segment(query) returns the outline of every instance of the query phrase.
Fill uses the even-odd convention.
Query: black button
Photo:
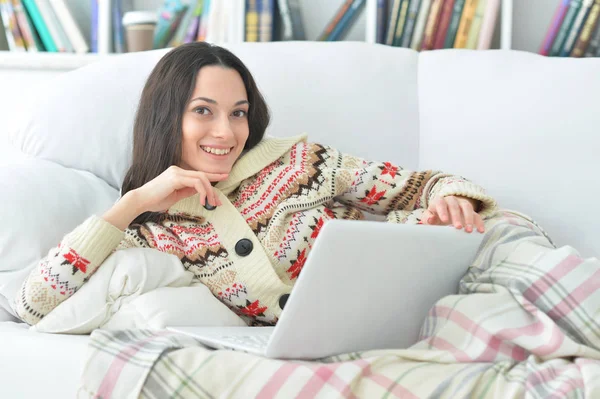
[[[287,302],[290,295],[289,294],[285,294],[281,296],[279,300],[279,305],[282,310],[283,310]]]
[[[210,205],[208,202],[208,198],[205,199],[205,203],[204,207],[205,209],[210,211],[216,209],[216,206]]]
[[[253,248],[253,244],[251,240],[245,238],[238,241],[235,246],[235,252],[240,256],[246,256],[250,254],[252,252]]]

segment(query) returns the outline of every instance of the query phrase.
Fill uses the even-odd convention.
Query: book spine
[[[403,33],[401,47],[408,48],[411,46],[411,42],[413,37],[418,15],[421,2],[421,0],[411,0],[408,11],[407,19],[405,23],[405,33]]]
[[[0,13],[4,27],[10,51],[21,52],[26,52],[27,50],[24,38],[19,28],[16,15],[9,0],[0,0]]]
[[[28,20],[22,5],[19,0],[12,0],[12,5],[17,21],[18,26],[22,35],[26,48],[28,52],[38,52],[39,50],[35,39],[32,30],[32,26]]]
[[[113,18],[113,35],[114,53],[124,53],[125,51],[124,29],[122,23],[122,0],[113,0],[112,18]]]
[[[258,7],[257,0],[247,0],[246,17],[246,42],[258,42],[259,22],[259,12]]]
[[[34,0],[23,0],[23,4],[32,20],[35,27],[45,48],[49,52],[57,52],[58,50],[52,38],[45,22]]]
[[[318,38],[317,41],[326,41],[333,30],[343,17],[348,11],[354,2],[354,0],[345,0],[334,16],[327,25],[324,30]]]
[[[500,8],[500,0],[487,0],[487,5],[481,27],[481,31],[479,37],[477,48],[479,50],[485,50],[490,49],[495,27],[499,12]]]
[[[548,56],[550,54],[552,46],[556,38],[561,26],[563,22],[568,9],[570,0],[561,0],[561,2],[558,6],[555,12],[552,20],[545,37],[539,50],[539,54]]]
[[[392,45],[399,47],[402,42],[402,37],[407,16],[408,8],[410,0],[403,0],[400,6],[400,10],[397,22],[395,28],[394,37]]]
[[[377,0],[376,28],[376,42],[381,44],[385,43],[386,30],[387,0]]]
[[[454,48],[465,48],[468,39],[468,35],[479,0],[467,0],[464,7],[456,37],[454,45]]]
[[[91,11],[90,26],[90,45],[92,53],[98,53],[98,0],[91,0],[91,8],[90,13]]]
[[[76,53],[82,54],[88,52],[89,48],[85,40],[81,31],[77,25],[64,0],[50,0],[50,4],[54,10],[56,15]]]
[[[596,27],[592,33],[591,34],[591,38],[588,46],[585,52],[584,56],[587,57],[595,57],[597,52],[599,48],[600,50],[600,16],[599,18],[599,23],[597,23]]]
[[[306,38],[303,19],[302,18],[302,12],[300,4],[300,0],[288,0],[290,15],[291,16],[294,35],[294,40],[305,40]]]
[[[193,17],[187,29],[183,42],[188,43],[195,41],[197,37],[200,21],[202,15],[203,9],[203,0],[198,0],[196,7],[193,13]]]
[[[481,31],[481,27],[487,2],[487,0],[479,0],[479,1],[468,35],[466,46],[467,49],[476,49],[479,36]]]
[[[426,26],[423,40],[421,50],[429,50],[433,49],[434,42],[437,31],[441,10],[442,10],[443,0],[433,0],[427,22]]]
[[[259,13],[259,42],[269,42],[273,40],[273,32],[274,10],[274,0],[262,0],[262,7]]]
[[[35,0],[35,4],[36,4],[41,15],[46,24],[49,33],[56,46],[58,52],[71,52],[69,50],[70,44],[65,39],[59,30],[59,24],[57,19],[50,7],[49,2],[42,0]]]
[[[153,44],[153,48],[156,49],[164,48],[169,42],[173,36],[177,27],[180,23],[184,13],[187,9],[187,5],[176,2],[171,3],[166,3],[164,7],[159,12],[159,16],[157,25],[155,29]]]
[[[444,48],[453,48],[458,30],[462,14],[465,4],[466,0],[456,0],[455,3],[453,13],[444,44]]]
[[[560,54],[561,57],[568,57],[571,53],[576,42],[581,32],[584,23],[587,18],[588,12],[590,11],[593,0],[584,0],[580,9],[578,13],[568,34]]]
[[[433,49],[443,49],[445,40],[447,35],[453,13],[454,6],[455,4],[455,0],[446,0],[443,5],[440,17],[438,30],[437,31],[433,46]]]
[[[385,42],[385,44],[389,45],[393,45],[395,30],[399,16],[402,0],[393,0],[392,6],[390,12],[390,16],[388,25],[387,36]]]
[[[423,36],[427,19],[431,5],[431,0],[422,0],[413,34],[410,47],[415,50],[420,50],[423,38]]]
[[[571,54],[572,57],[583,57],[590,43],[592,35],[598,25],[600,14],[600,0],[595,0],[594,3],[590,9],[588,16],[582,29],[579,37],[577,41]]]
[[[98,0],[98,53],[103,54],[108,54],[112,52],[112,31],[111,16],[112,0]]]
[[[169,44],[169,47],[176,47],[184,43],[188,29],[194,18],[194,16],[197,7],[190,4],[181,21],[172,39]]]
[[[581,0],[570,0],[569,7],[553,44],[549,56],[559,56],[565,43],[568,34],[581,6]]]
[[[201,18],[199,22],[198,33],[196,40],[199,41],[205,41],[207,36],[211,10],[213,6],[212,2],[217,0],[204,0]],[[258,41],[258,9],[257,7],[255,18],[256,16],[255,30],[256,34],[256,38],[254,41]],[[253,0],[258,6],[258,0]]]
[[[278,0],[278,7],[279,13],[281,20],[281,40],[286,41],[290,41],[294,39],[292,22],[289,7],[288,0]]]
[[[335,27],[327,39],[329,41],[334,41],[342,39],[345,33],[349,30],[356,18],[360,9],[365,5],[366,0],[354,0],[351,6],[343,16],[341,20],[337,23]]]

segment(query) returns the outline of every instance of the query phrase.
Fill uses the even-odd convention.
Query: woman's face
[[[206,66],[199,71],[191,99],[188,103],[183,115],[182,128],[183,132],[182,143],[182,162],[179,166],[185,169],[200,171],[208,173],[229,173],[234,163],[240,155],[249,136],[248,112],[250,104],[248,103],[246,89],[241,77],[236,70],[224,68],[219,66]]]

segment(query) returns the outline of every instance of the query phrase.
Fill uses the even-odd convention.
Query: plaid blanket
[[[431,309],[422,327],[420,341],[409,349],[370,351],[346,354],[313,361],[280,361],[233,351],[207,349],[192,338],[167,331],[95,331],[91,336],[89,352],[83,373],[79,397],[110,398],[223,398],[312,398],[317,397],[380,398],[479,398],[498,397],[559,398],[600,397],[600,324],[594,319],[600,310],[600,260],[582,259],[572,247],[556,248],[541,228],[525,215],[503,210],[487,221],[487,232],[476,259],[461,282],[459,294],[443,298]]]

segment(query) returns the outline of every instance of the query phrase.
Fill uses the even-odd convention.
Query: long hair
[[[197,76],[201,68],[214,65],[236,70],[240,75],[244,83],[250,105],[248,114],[249,134],[244,150],[249,150],[261,141],[270,120],[268,107],[250,72],[240,59],[224,48],[203,42],[194,42],[179,46],[166,54],[157,64],[151,73],[142,92],[135,119],[133,131],[133,145],[132,164],[124,178],[121,189],[121,195],[142,186],[162,173],[172,165],[180,165],[182,155],[182,126],[183,114],[193,92]],[[147,212],[136,217],[133,223],[141,223],[153,219],[158,215]]]

